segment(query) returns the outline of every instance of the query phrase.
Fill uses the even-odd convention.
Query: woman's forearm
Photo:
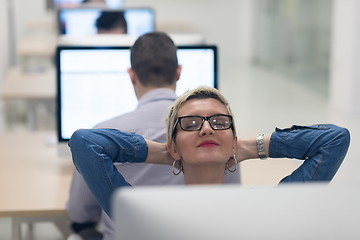
[[[144,162],[147,157],[147,145],[142,136],[131,133],[126,133],[111,129],[86,129],[76,131],[72,136],[69,142],[74,163],[77,169],[84,179],[94,196],[106,213],[110,216],[110,203],[111,197],[115,189],[121,187],[130,186],[113,165],[114,162]]]
[[[269,148],[269,156],[273,158],[292,158],[304,160],[306,161],[290,175],[284,178],[281,182],[296,182],[319,181],[330,181],[335,175],[346,155],[350,141],[350,134],[348,130],[331,124],[317,124],[319,125],[305,126],[292,126],[291,128],[281,129],[277,129],[272,135]]]
[[[270,135],[264,136],[264,149],[266,157],[275,158],[292,158],[305,160],[303,164],[290,175],[284,178],[282,182],[328,181],[334,177],[347,153],[350,141],[350,134],[348,130],[331,124],[319,124],[310,126],[294,126],[284,129],[278,129]],[[237,151],[236,155],[238,162],[250,159],[257,159],[259,157],[256,139],[238,140]]]

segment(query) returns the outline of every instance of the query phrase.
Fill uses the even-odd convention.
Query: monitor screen
[[[138,102],[130,79],[126,70],[130,67],[130,51],[129,47],[117,47],[113,46],[101,47],[89,47],[59,46],[56,51],[57,67],[57,110],[58,138],[59,142],[68,141],[74,131],[81,128],[91,128],[98,123],[124,113],[134,110]],[[217,87],[217,46],[178,46],[178,60],[182,67],[182,71],[181,76],[177,83],[177,95],[181,94],[187,90],[202,85]]]
[[[76,37],[94,35],[101,33],[100,29],[104,26],[108,31],[104,33],[111,33],[111,29],[120,24],[122,25],[126,24],[126,32],[119,32],[121,33],[125,33],[136,37],[155,30],[155,14],[153,10],[149,8],[130,8],[118,10],[112,9],[90,8],[62,8],[58,10],[57,18],[59,35],[78,36]],[[109,18],[111,23],[119,21],[118,18],[122,18],[123,23],[115,24],[112,25],[105,20]],[[119,33],[117,30],[115,33]]]

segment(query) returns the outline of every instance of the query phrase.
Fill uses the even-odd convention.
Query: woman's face
[[[195,165],[207,163],[225,164],[234,153],[235,151],[235,145],[236,139],[231,128],[226,130],[215,130],[210,126],[209,122],[205,120],[200,130],[198,131],[185,131],[180,128],[179,124],[177,125],[176,130],[177,131],[175,141],[169,147],[171,155],[178,160],[182,159],[184,164]],[[182,105],[178,112],[178,117],[194,115],[205,117],[212,116],[218,114],[223,114],[228,115],[228,112],[225,106],[217,100],[212,98],[206,99],[193,99],[186,102]]]

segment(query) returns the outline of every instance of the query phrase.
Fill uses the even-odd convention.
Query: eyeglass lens
[[[201,129],[204,122],[206,120],[209,122],[212,129],[217,130],[225,130],[230,128],[231,126],[231,120],[230,116],[226,115],[216,115],[208,117],[195,116],[191,116],[181,117],[180,120],[180,126],[183,130],[188,131],[196,131]]]

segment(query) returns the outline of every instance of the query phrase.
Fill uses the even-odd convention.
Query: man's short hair
[[[120,11],[103,11],[97,20],[95,24],[98,30],[110,31],[114,29],[122,29],[124,34],[127,33],[127,24],[124,16],[124,12]]]
[[[172,85],[176,80],[176,74],[178,65],[177,52],[177,48],[171,38],[167,34],[160,32],[151,32],[143,35],[137,39],[131,49],[131,67],[137,75],[141,83],[145,86],[150,86],[148,85],[159,87]]]

